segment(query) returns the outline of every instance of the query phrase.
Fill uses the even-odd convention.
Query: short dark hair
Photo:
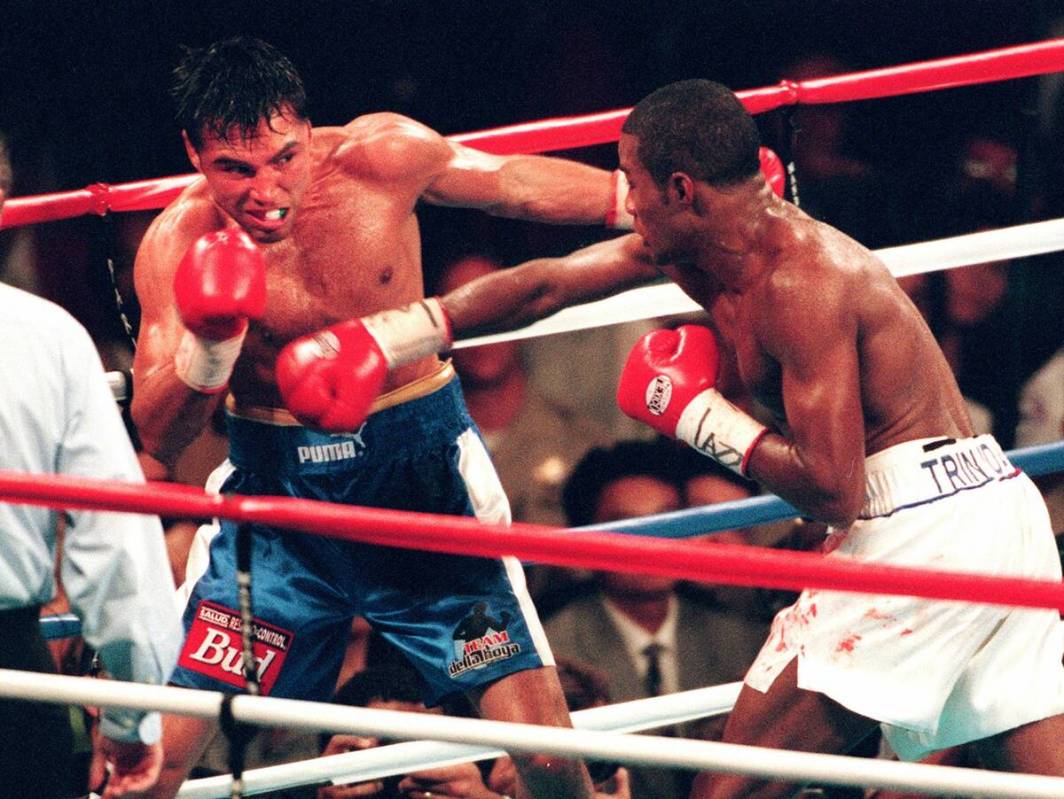
[[[335,704],[347,705],[359,707],[368,707],[372,701],[386,702],[391,701],[418,703],[423,701],[423,685],[417,672],[411,667],[396,662],[389,664],[389,668],[367,668],[357,672],[337,690],[331,701]]]
[[[659,187],[663,187],[674,172],[684,172],[696,179],[720,186],[734,184],[752,176],[759,170],[760,137],[754,120],[733,92],[725,86],[708,80],[695,79],[672,83],[654,91],[638,103],[623,123],[622,132],[638,138],[638,158]]]
[[[671,448],[665,440],[645,441],[621,441],[609,448],[595,448],[589,451],[574,468],[563,488],[562,503],[566,518],[570,526],[581,526],[593,523],[600,497],[607,486],[621,479],[629,477],[651,477],[675,488],[679,496],[683,497],[683,488]]]
[[[201,145],[205,131],[226,141],[235,133],[245,140],[254,134],[260,122],[280,113],[290,113],[305,120],[306,95],[302,79],[289,59],[268,43],[250,37],[236,37],[214,43],[204,48],[185,48],[181,60],[172,73],[171,95],[176,107],[176,121],[197,150]]]

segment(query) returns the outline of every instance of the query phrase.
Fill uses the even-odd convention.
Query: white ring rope
[[[1026,257],[1064,250],[1064,218],[888,248],[874,250],[897,278],[1006,259]],[[683,293],[676,284],[668,283],[647,286],[623,292],[599,301],[573,306],[520,329],[459,340],[452,345],[456,349],[595,328],[609,325],[701,311],[701,307]],[[116,371],[107,373],[116,402],[127,400],[130,395],[130,379],[127,373]]]
[[[1004,799],[1058,799],[1064,795],[1064,778],[999,773],[969,769],[777,750],[714,742],[572,729],[349,707],[240,694],[230,704],[235,720],[265,726],[352,733],[398,739],[433,739],[501,748],[513,753],[544,753],[653,766],[736,773],[774,780],[882,787],[927,793],[952,793]],[[216,692],[6,670],[0,670],[0,696],[53,703],[129,707],[217,719],[223,695]]]
[[[1056,219],[877,250],[876,254],[896,277],[900,277],[995,261],[1032,256],[1064,250],[1064,219]],[[702,310],[701,306],[689,298],[673,283],[637,288],[594,302],[568,308],[519,330],[456,341],[454,349],[567,332]]]
[[[505,754],[501,749],[477,747],[436,741],[418,741],[387,745],[376,748],[250,770],[244,773],[245,793],[249,795],[329,780],[336,784],[358,782],[496,757]],[[741,688],[741,681],[727,684],[577,711],[571,714],[573,725],[579,729],[618,732],[634,732],[652,729],[730,712]],[[229,796],[229,774],[184,782],[177,799],[224,799]]]

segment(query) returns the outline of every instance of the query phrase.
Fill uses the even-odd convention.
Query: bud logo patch
[[[672,390],[672,383],[669,377],[665,375],[658,375],[646,386],[645,401],[647,408],[652,415],[660,416],[665,413],[671,400]]]
[[[198,607],[179,659],[180,666],[236,687],[245,687],[242,667],[241,620],[238,612],[204,599]],[[262,695],[268,695],[275,683],[294,638],[294,633],[254,618],[253,648]]]

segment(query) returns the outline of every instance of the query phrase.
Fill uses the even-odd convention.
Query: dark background
[[[305,77],[314,124],[341,124],[360,114],[383,109],[404,112],[447,134],[544,118],[628,107],[657,86],[685,77],[710,77],[738,90],[774,84],[794,59],[815,53],[829,53],[853,71],[960,54],[1049,38],[1064,18],[1064,1],[912,0],[703,0],[699,2],[585,2],[381,0],[374,2],[60,2],[6,0],[0,4],[0,126],[12,139],[17,196],[189,172],[165,89],[181,44],[200,45],[236,34],[259,35],[288,54]],[[1058,140],[1046,135],[1037,78],[845,105],[851,129],[845,147],[891,180],[893,225],[878,232],[870,246],[906,243],[945,234],[930,195],[955,164],[957,146],[978,132],[1009,142],[1020,154],[1020,181],[1011,222],[1064,214]],[[120,337],[105,267],[107,255],[128,267],[127,222],[92,218],[36,226],[41,292],[69,307],[99,339]],[[474,212],[425,208],[422,213],[427,284],[448,260],[465,251],[484,251],[507,263],[568,250],[604,235],[598,230],[549,228],[489,220]],[[1012,382],[1020,379],[1059,345],[1061,324],[1044,306],[1059,294],[1059,270],[1036,265],[1016,270],[1020,304],[1009,321],[1041,332],[1010,343]],[[758,117],[767,144],[786,152],[789,127],[779,112]],[[612,168],[617,159],[613,145],[563,153]]]
[[[408,1],[169,3],[6,0],[0,20],[0,123],[23,139],[45,139],[52,144],[54,180],[67,188],[97,180],[123,181],[187,170],[164,90],[180,44],[198,45],[239,33],[264,37],[289,55],[304,74],[316,124],[340,124],[361,113],[384,109],[405,112],[447,134],[544,117],[626,107],[657,86],[683,77],[710,77],[742,90],[776,82],[784,65],[805,53],[830,52],[859,70],[1044,39],[1062,3],[935,0],[746,0],[742,2],[533,2],[432,2]],[[1011,127],[1032,81],[1012,81],[980,89],[940,92],[862,107],[861,147],[880,159],[903,159],[926,147],[945,145],[958,123]],[[882,123],[901,111],[901,121]]]

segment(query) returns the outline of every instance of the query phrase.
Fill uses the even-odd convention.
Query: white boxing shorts
[[[1064,628],[1058,611],[809,589],[775,617],[769,637],[747,674],[745,684],[764,693],[794,657],[798,657],[798,687],[825,694],[855,712],[880,721],[888,743],[901,758],[913,761],[939,749],[982,738],[1064,712]],[[1029,478],[1010,464],[991,435],[967,439],[924,439],[903,443],[866,458],[866,502],[857,522],[845,530],[830,530],[824,547],[829,556],[902,566],[1060,581],[1062,568],[1043,499]]]

